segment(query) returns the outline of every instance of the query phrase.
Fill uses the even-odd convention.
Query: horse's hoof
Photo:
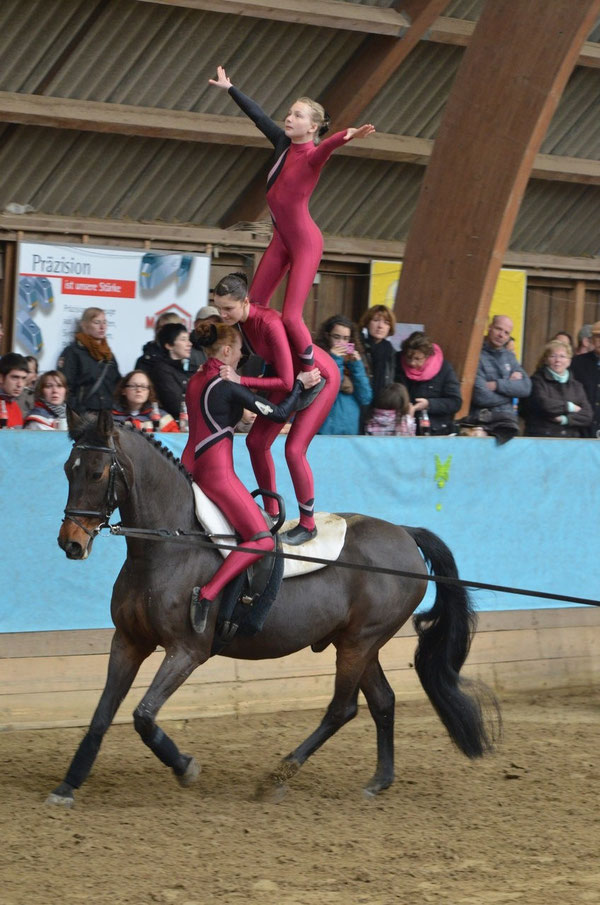
[[[187,765],[185,772],[181,775],[176,775],[177,780],[181,787],[186,788],[193,784],[197,779],[201,771],[201,766],[194,757],[191,757]]]
[[[255,793],[255,800],[262,802],[277,804],[283,800],[287,794],[288,790],[287,784],[283,783],[277,783],[273,782],[270,776],[264,781],[258,783]]]
[[[377,796],[381,792],[388,788],[392,783],[393,779],[378,779],[374,778],[363,790],[364,797],[370,800]]]
[[[287,758],[282,760],[276,769],[264,780],[258,784],[255,796],[257,800],[268,801],[277,803],[283,799],[287,793],[288,789],[287,783],[299,770],[301,765],[297,760]]]
[[[47,797],[44,804],[58,806],[69,809],[75,806],[74,796],[72,794],[63,795],[52,792]]]

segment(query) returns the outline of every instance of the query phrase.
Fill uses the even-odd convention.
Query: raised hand
[[[232,85],[231,81],[227,76],[224,67],[218,65],[217,70],[217,80],[209,79],[209,84],[227,91]]]
[[[365,124],[357,128],[351,128],[347,129],[344,139],[346,141],[358,138],[358,139],[366,137],[376,131],[375,127],[371,124]]]

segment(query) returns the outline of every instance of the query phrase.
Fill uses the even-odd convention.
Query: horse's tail
[[[501,730],[501,721],[498,703],[491,690],[481,683],[466,680],[458,675],[467,657],[476,625],[476,615],[469,595],[464,585],[438,582],[434,604],[429,611],[415,614],[413,621],[418,637],[418,645],[415,657],[415,668],[424,689],[453,741],[464,754],[471,758],[478,757],[492,750]],[[406,528],[422,551],[433,575],[458,579],[458,573],[454,557],[447,545],[435,534],[423,528]]]

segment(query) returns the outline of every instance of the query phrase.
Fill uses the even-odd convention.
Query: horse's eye
[[[102,477],[103,472],[94,472],[92,475],[92,480],[97,481],[99,481]]]

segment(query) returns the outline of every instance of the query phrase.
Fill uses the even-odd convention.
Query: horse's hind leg
[[[374,658],[367,666],[360,681],[360,687],[365,697],[376,726],[377,736],[377,761],[376,772],[365,788],[365,794],[374,795],[390,786],[394,778],[394,729],[395,695],[384,674],[378,659]]]
[[[257,793],[259,797],[281,798],[286,793],[286,782],[295,775],[308,758],[316,751],[333,735],[356,715],[358,707],[357,700],[360,680],[367,661],[366,656],[354,646],[339,646],[337,652],[335,687],[334,696],[318,728],[297,747],[294,751],[290,753],[259,787]]]
[[[134,725],[142,740],[163,764],[172,768],[181,786],[187,786],[197,778],[200,768],[193,757],[181,753],[177,746],[155,722],[156,715],[167,699],[178,689],[201,661],[199,656],[181,648],[167,650],[164,659],[149,688],[134,712]]]
[[[78,789],[87,778],[95,760],[105,734],[111,724],[120,704],[130,688],[141,664],[151,651],[147,649],[139,649],[130,642],[117,630],[113,637],[109,659],[107,680],[90,725],[75,754],[63,781],[47,798],[46,803],[72,807],[74,803],[73,789]]]

